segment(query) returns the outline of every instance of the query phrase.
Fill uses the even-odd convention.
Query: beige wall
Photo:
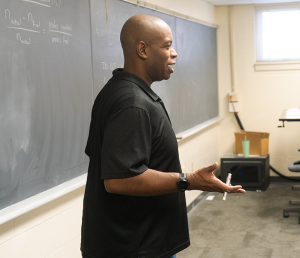
[[[200,0],[184,0],[186,1],[178,0],[147,0],[146,2],[154,4],[174,11],[179,12],[204,21],[207,22],[211,23],[215,23],[215,13],[214,6],[207,2]],[[129,1],[136,2],[136,0],[135,0],[131,0]]]
[[[46,204],[36,209],[14,219],[4,224],[0,225],[0,257],[7,258],[41,258],[45,257],[54,258],[77,258],[81,257],[79,252],[80,236],[80,231],[82,208],[82,200],[84,187],[81,188]]]
[[[84,191],[84,187],[79,189],[57,199],[0,226],[0,257],[11,258],[72,258],[81,257],[79,249],[80,241],[80,234],[82,207],[82,200]],[[191,172],[193,167],[195,169],[212,163],[218,159],[218,125],[214,125],[190,138],[182,140],[179,144],[180,157],[183,165],[186,167],[187,172]],[[149,2],[168,8],[211,23],[215,23],[214,8],[211,4],[200,0],[154,0]],[[187,202],[189,203],[196,198],[199,192],[189,192],[187,195]]]
[[[186,172],[190,173],[198,169],[212,164],[215,162],[219,162],[219,141],[218,137],[219,133],[219,122],[218,124],[213,125],[190,137],[179,142],[179,150],[181,165],[184,166]],[[200,191],[186,191],[186,201],[188,206],[201,192]],[[218,170],[214,173],[218,176]]]
[[[277,128],[278,125],[283,125],[278,120],[281,113],[284,109],[296,107],[300,108],[300,89],[299,85],[300,79],[300,71],[275,71],[255,72],[254,65],[256,60],[255,55],[255,11],[253,5],[239,5],[231,7],[232,39],[235,82],[236,90],[239,95],[239,115],[245,129],[249,131],[270,132],[270,162],[273,167],[282,173],[288,176],[296,176],[295,173],[289,172],[287,168],[290,163],[300,159],[300,153],[297,151],[300,147],[300,123],[286,123],[285,128]],[[221,117],[226,118],[222,122],[219,128],[220,132],[220,155],[230,152],[234,152],[234,134],[239,128],[233,114],[228,112],[228,104],[227,99],[228,94],[231,90],[230,70],[229,31],[229,6],[216,6],[216,10],[217,24],[219,25],[218,34],[218,49],[219,67],[220,111]],[[271,170],[271,176],[276,176]]]

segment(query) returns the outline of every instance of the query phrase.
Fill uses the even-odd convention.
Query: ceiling
[[[205,1],[209,2],[214,5],[232,5],[249,4],[262,4],[279,3],[284,3],[299,2],[299,0],[298,1],[288,0],[207,0]]]

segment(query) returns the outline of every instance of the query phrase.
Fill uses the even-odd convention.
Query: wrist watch
[[[190,183],[186,178],[186,174],[184,173],[180,173],[179,176],[180,177],[178,182],[177,183],[177,187],[179,191],[184,192],[186,191],[190,184]]]

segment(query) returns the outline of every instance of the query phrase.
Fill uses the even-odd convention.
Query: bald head
[[[171,32],[169,26],[162,20],[156,17],[142,14],[139,14],[132,17],[126,21],[121,31],[120,38],[124,54],[125,59],[132,57],[136,54],[136,47],[138,43],[142,41],[149,45],[154,44],[159,41],[163,37],[166,30]]]
[[[173,39],[170,27],[161,19],[148,15],[139,14],[132,17],[126,21],[122,29],[120,38],[124,54],[124,71],[132,73],[140,77],[150,86],[155,81],[166,80],[170,78],[170,74],[174,72],[173,67],[177,54],[172,47],[172,43]]]

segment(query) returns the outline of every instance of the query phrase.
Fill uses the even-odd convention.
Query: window
[[[256,10],[256,39],[257,43],[256,50],[256,55],[257,61],[277,61],[296,60],[300,60],[300,8],[294,8],[284,9],[280,9]]]

